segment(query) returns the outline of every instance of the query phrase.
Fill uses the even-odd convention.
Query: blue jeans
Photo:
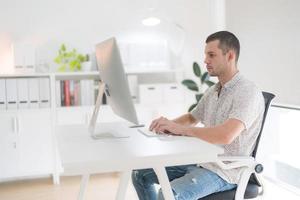
[[[236,184],[231,184],[227,182],[220,177],[215,173],[209,170],[199,167],[195,165],[184,165],[180,166],[166,167],[166,171],[173,191],[174,196],[176,200],[196,200],[203,197],[213,193],[232,189],[236,187]],[[143,169],[141,170],[134,170],[132,173],[132,181],[135,188],[138,196],[140,200],[153,200],[164,199],[161,190],[157,191],[155,188],[154,184],[158,184],[158,180],[156,175],[153,169]]]

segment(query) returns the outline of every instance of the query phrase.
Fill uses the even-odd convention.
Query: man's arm
[[[150,126],[150,130],[153,130],[157,132],[164,132],[168,131],[174,133],[174,134],[191,136],[196,137],[214,144],[230,144],[245,128],[244,124],[240,121],[236,119],[229,119],[227,120],[222,124],[212,127],[194,127],[178,124],[173,121],[169,120],[165,118],[160,118],[151,128]]]
[[[186,127],[186,131],[184,131],[187,135],[197,137],[204,140],[214,144],[229,144],[233,142],[233,141],[245,128],[244,124],[240,121],[236,119],[227,119],[223,124],[212,127],[207,128],[205,127],[197,128],[199,127]]]
[[[172,120],[169,120],[167,121],[171,121],[179,125],[189,126],[191,125],[195,125],[198,121],[189,113],[182,115],[177,118],[176,118]],[[168,119],[164,117],[159,117],[151,122],[149,129],[152,131],[153,130],[157,132],[157,133],[160,132],[157,128],[163,120]]]
[[[195,125],[199,122],[189,113],[188,113],[186,114],[185,114],[179,117],[172,120],[174,122],[181,125]]]

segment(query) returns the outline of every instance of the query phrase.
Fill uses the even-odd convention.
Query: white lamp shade
[[[160,24],[161,20],[159,18],[153,17],[149,17],[142,20],[143,25],[148,26],[155,26],[159,24]]]

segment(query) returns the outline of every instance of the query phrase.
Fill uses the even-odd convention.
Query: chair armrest
[[[235,197],[236,200],[240,200],[244,199],[244,194],[251,174],[254,172],[260,173],[263,169],[262,165],[256,162],[254,158],[250,156],[219,156],[218,159],[217,163],[221,168],[226,170],[231,169],[242,167],[244,167],[244,169],[241,175],[241,177],[239,181]]]
[[[221,168],[226,170],[227,169],[232,169],[242,167],[246,167],[254,169],[257,163],[253,157],[249,156],[219,156],[218,159],[217,163]]]

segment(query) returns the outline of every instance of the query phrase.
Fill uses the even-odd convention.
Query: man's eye
[[[214,54],[209,54],[210,59],[211,58],[214,57]]]

